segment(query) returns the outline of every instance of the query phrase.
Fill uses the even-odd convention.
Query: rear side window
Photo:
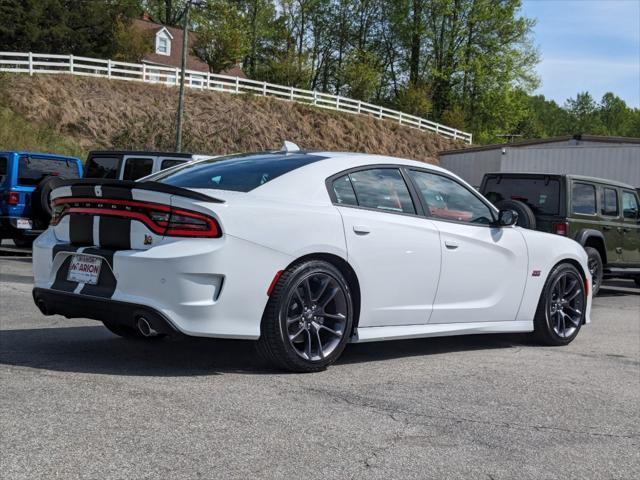
[[[7,177],[8,173],[8,159],[5,157],[0,157],[0,184],[4,183]]]
[[[572,189],[572,212],[576,214],[594,215],[596,212],[596,193],[595,186],[582,183],[574,183]]]
[[[551,178],[539,177],[529,178],[507,177],[502,176],[498,177],[489,177],[485,184],[483,194],[491,203],[495,204],[499,201],[504,200],[517,200],[525,203],[538,215],[555,215],[559,214],[560,198],[560,181],[556,178]]]
[[[640,215],[638,202],[636,196],[633,192],[623,191],[623,212],[624,218],[629,219],[637,219]]]
[[[186,188],[198,188],[215,189],[248,192],[272,180],[293,170],[320,160],[327,157],[319,155],[304,153],[273,153],[247,154],[219,157],[197,162],[186,163],[170,171],[162,171],[152,176],[148,180]]]
[[[117,179],[118,177],[119,158],[115,157],[92,157],[87,162],[85,176],[87,178],[94,178]]]
[[[373,169],[354,172],[349,175],[354,190],[357,198],[357,202],[360,207],[371,208],[385,211],[403,213],[415,213],[415,208],[406,184],[399,170],[389,168],[387,169]]]
[[[63,179],[70,179],[79,178],[79,173],[77,161],[72,160],[43,158],[27,156],[23,156],[19,158],[18,167],[18,184],[23,185],[36,185],[45,177],[49,175],[57,176]]]
[[[184,163],[186,162],[182,160],[170,159],[163,159],[161,163],[161,170],[164,170]]]
[[[334,194],[336,198],[336,202],[341,205],[357,206],[358,205],[354,190],[349,175],[345,175],[333,181],[333,188]]]
[[[153,167],[154,158],[128,158],[126,160],[123,175],[123,180],[136,180],[152,173]]]
[[[618,216],[618,200],[617,191],[614,189],[606,187],[602,189],[601,202],[601,214],[607,216]]]

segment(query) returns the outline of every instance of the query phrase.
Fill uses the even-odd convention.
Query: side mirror
[[[515,225],[518,220],[518,213],[513,210],[508,209],[506,210],[500,210],[498,217],[498,225],[502,227],[511,226]]]

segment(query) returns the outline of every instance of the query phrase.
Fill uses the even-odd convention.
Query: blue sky
[[[629,106],[640,108],[640,0],[523,0],[523,15],[538,20],[534,32],[534,42],[541,52],[541,61],[537,68],[542,83],[537,92],[562,105],[567,98],[575,96],[577,92],[588,90],[598,101],[606,91],[612,91],[626,101]]]

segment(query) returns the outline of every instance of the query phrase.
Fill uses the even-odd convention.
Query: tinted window
[[[630,219],[634,219],[638,218],[639,212],[639,208],[637,200],[635,194],[631,192],[627,191],[623,191],[623,213],[624,217]]]
[[[333,181],[333,190],[338,204],[345,205],[357,206],[358,205],[354,190],[349,176],[345,175]]]
[[[319,155],[303,153],[290,154],[280,153],[262,153],[260,154],[246,154],[215,158],[197,162],[186,163],[170,171],[159,172],[148,179],[151,180],[182,187],[191,188],[206,188],[247,192],[293,170],[325,158]]]
[[[183,160],[169,159],[163,159],[161,163],[161,170],[163,170],[185,163],[185,161]]]
[[[592,215],[596,213],[596,197],[595,186],[581,183],[574,183],[572,190],[572,212],[578,214],[587,214]]]
[[[153,165],[153,158],[128,158],[125,163],[123,178],[125,180],[136,180],[152,173]]]
[[[517,200],[525,203],[537,214],[555,215],[559,213],[560,183],[558,179],[546,178],[542,177],[538,178],[511,178],[502,176],[500,177],[491,177],[487,179],[483,193],[486,198],[494,204],[499,201],[507,199]]]
[[[79,178],[79,174],[77,161],[60,159],[62,160],[24,156],[19,158],[18,169],[18,183],[22,185],[37,185],[45,176],[52,175],[65,179]]]
[[[0,157],[0,184],[4,183],[5,180],[7,176],[8,170],[8,161],[6,157]]]
[[[371,208],[393,212],[415,213],[415,209],[407,187],[398,169],[373,169],[362,171],[354,172],[350,174],[351,183],[355,192],[358,204],[361,207]]]
[[[603,188],[601,198],[601,214],[608,216],[618,216],[618,205],[617,190],[610,188]]]
[[[115,157],[92,157],[87,162],[85,176],[87,178],[99,178],[114,179],[118,178],[118,174],[119,158]]]
[[[416,183],[431,216],[440,219],[482,224],[490,224],[493,220],[491,209],[467,188],[452,180],[443,176],[426,172],[413,171],[409,172]]]

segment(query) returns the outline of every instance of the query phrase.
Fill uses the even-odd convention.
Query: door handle
[[[362,225],[354,225],[353,228],[354,233],[358,235],[366,235],[370,233],[370,231],[369,227]]]
[[[447,240],[444,242],[447,249],[454,250],[458,248],[459,247],[458,243],[455,242],[450,240]]]

